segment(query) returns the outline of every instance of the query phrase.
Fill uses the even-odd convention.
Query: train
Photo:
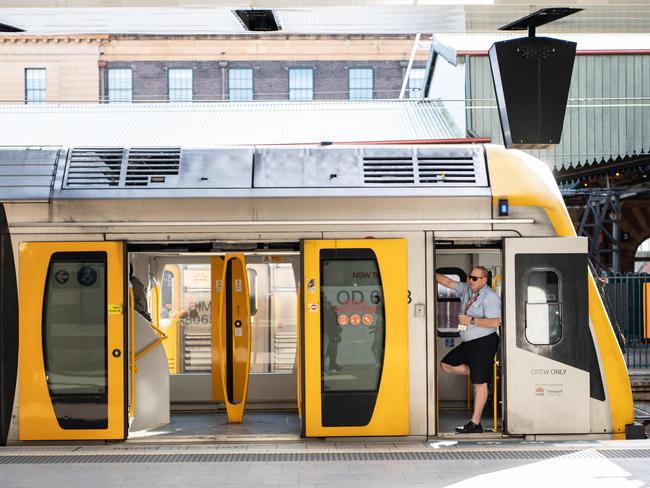
[[[179,430],[194,438],[228,439],[245,431],[247,438],[446,438],[467,414],[471,394],[465,377],[443,373],[438,362],[458,342],[458,296],[435,283],[436,271],[463,282],[473,267],[484,266],[502,302],[501,344],[495,360],[485,421],[491,427],[477,438],[522,437],[528,439],[620,439],[637,437],[629,376],[619,344],[588,263],[587,241],[576,233],[552,173],[544,163],[523,152],[491,144],[271,145],[206,148],[180,147],[0,147],[1,308],[1,442],[164,439]]]

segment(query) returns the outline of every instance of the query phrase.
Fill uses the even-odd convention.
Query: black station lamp
[[[548,37],[536,37],[536,28],[583,10],[576,8],[545,8],[500,28],[507,31],[518,30],[528,30],[528,36],[494,43],[489,52],[489,57],[502,130],[504,145],[508,148],[543,148],[559,143],[563,125],[577,43]]]
[[[25,32],[25,30],[17,27],[2,23],[0,23],[0,32]]]

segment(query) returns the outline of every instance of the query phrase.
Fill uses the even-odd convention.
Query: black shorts
[[[470,377],[472,384],[479,384],[486,383],[491,380],[493,369],[493,361],[499,345],[499,337],[497,333],[492,333],[486,336],[466,342],[463,342],[447,354],[441,361],[452,366],[468,365],[470,372]]]

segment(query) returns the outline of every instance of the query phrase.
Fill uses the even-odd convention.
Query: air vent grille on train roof
[[[165,183],[167,176],[177,176],[179,172],[181,148],[130,148],[128,156],[128,162],[125,183],[126,186],[147,186],[151,183]]]
[[[79,147],[71,150],[70,157],[65,182],[65,187],[119,187],[122,162],[124,149],[116,147]]]
[[[413,161],[413,157],[403,157],[399,156],[391,157],[373,157],[365,156],[363,159],[363,165],[364,183],[368,184],[389,185],[400,185],[413,184],[415,180]]]
[[[440,158],[434,157],[419,157],[417,162],[419,183],[424,184],[453,184],[474,185],[476,182],[476,177],[474,165],[474,159],[471,157],[444,157]]]
[[[487,186],[484,156],[480,148],[472,147],[461,148],[416,148],[408,154],[392,154],[380,155],[378,149],[373,149],[371,155],[365,153],[363,157],[363,179],[365,185],[376,186]]]
[[[149,148],[87,147],[78,147],[71,150],[65,179],[64,188],[116,188],[156,186],[165,183],[170,176],[178,176],[180,168],[181,149],[172,147]]]

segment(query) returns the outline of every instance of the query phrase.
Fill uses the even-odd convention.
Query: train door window
[[[533,345],[550,345],[559,342],[562,336],[560,291],[561,283],[559,273],[553,270],[534,270],[528,274],[526,282],[526,339]]]
[[[458,316],[460,313],[460,297],[458,293],[455,289],[448,288],[438,282],[437,287],[437,300],[438,304],[437,311],[437,327],[439,335],[458,336]],[[464,271],[458,268],[440,268],[435,271],[457,282],[467,282],[467,277]]]
[[[107,355],[107,307],[106,303],[107,257],[106,252],[59,252],[52,255],[47,274],[43,312],[43,337],[45,372],[47,384],[58,423],[64,429],[104,429],[108,426]]]
[[[328,393],[347,391],[374,392],[378,391],[384,352],[384,310],[381,280],[377,260],[372,250],[367,249],[321,251],[321,325],[321,358],[322,391]]]
[[[174,339],[165,341],[167,354],[170,364],[170,374],[207,373],[211,372],[212,328],[210,285],[210,263],[167,263],[163,271],[161,322],[166,333]],[[294,368],[296,349],[297,290],[292,265],[286,262],[256,262],[253,257],[247,255],[247,270],[249,281],[251,316],[251,373],[290,373]],[[276,261],[280,257],[270,256]]]
[[[210,262],[167,264],[163,271],[161,318],[161,325],[165,326],[167,335],[174,338],[170,341],[166,341],[166,350],[170,366],[170,373],[207,373],[211,371],[211,291],[210,286],[211,268]]]
[[[257,312],[257,272],[255,269],[248,267],[247,271],[249,287],[250,303],[250,310],[251,318],[255,316]]]
[[[256,262],[251,258],[247,263],[251,301],[251,373],[288,373],[293,372],[296,354],[297,292],[292,263],[283,262]],[[279,261],[281,257],[271,256],[270,258]]]
[[[173,273],[166,269],[163,273],[161,289],[161,319],[168,319],[172,310],[173,310],[175,305],[174,294],[174,282],[175,278]]]

